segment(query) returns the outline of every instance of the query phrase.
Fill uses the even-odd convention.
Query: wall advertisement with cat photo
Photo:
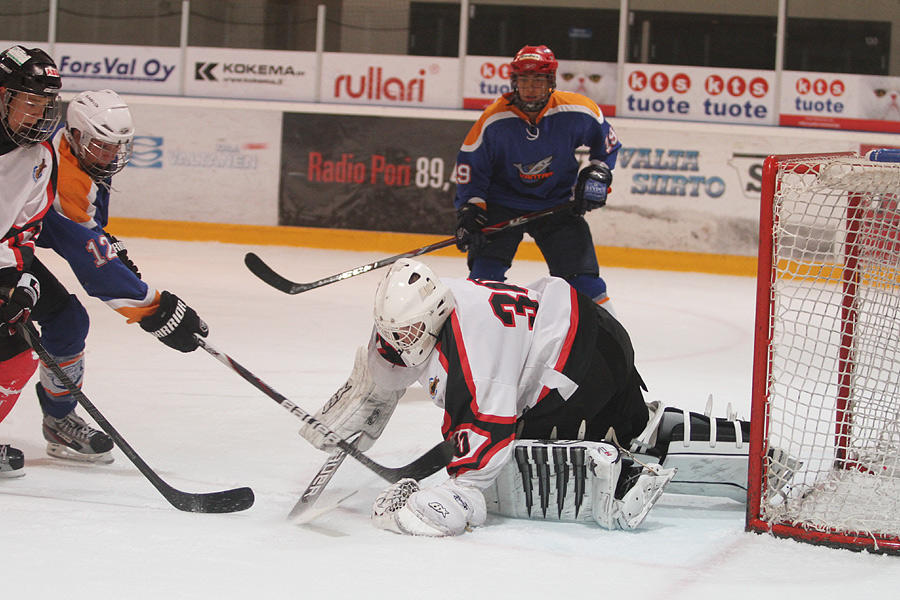
[[[617,63],[586,61],[576,61],[560,60],[557,72],[557,89],[565,91],[577,92],[590,98],[596,102],[606,116],[616,116]],[[509,80],[509,65],[510,59],[506,57],[468,56],[465,63],[463,90],[463,108],[482,110],[504,93],[511,91]]]
[[[805,72],[785,72],[782,76],[782,90],[779,125],[893,133],[900,133],[900,77],[875,76]]]

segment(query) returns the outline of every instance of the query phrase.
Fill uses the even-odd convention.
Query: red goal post
[[[767,532],[816,544],[900,554],[900,163],[873,162],[852,153],[769,156],[763,169],[752,396],[747,531]]]

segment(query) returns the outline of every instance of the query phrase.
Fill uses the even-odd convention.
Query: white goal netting
[[[759,520],[797,531],[797,537],[838,545],[884,546],[900,540],[900,276],[900,164],[876,163],[858,158],[786,157],[777,167],[771,199],[771,280],[760,282],[760,302],[768,302],[768,331],[762,328],[757,339],[757,368],[765,364],[765,389],[755,390],[754,405],[765,403],[764,458],[760,486]]]

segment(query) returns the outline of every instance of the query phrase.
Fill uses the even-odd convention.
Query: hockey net
[[[760,237],[747,529],[833,546],[900,554],[900,164],[872,162],[849,154],[770,156],[764,164]]]

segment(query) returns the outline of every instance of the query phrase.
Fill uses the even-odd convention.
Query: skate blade
[[[114,462],[114,458],[111,451],[97,454],[86,454],[75,451],[64,445],[52,443],[48,443],[47,448],[47,454],[54,457],[75,462],[98,464],[110,464]]]
[[[12,479],[22,477],[26,475],[24,468],[13,470],[6,470],[0,471],[0,479]]]

